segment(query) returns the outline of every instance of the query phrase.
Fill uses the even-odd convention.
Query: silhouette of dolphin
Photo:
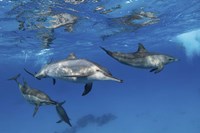
[[[138,48],[139,49],[135,52],[130,53],[114,52],[108,50],[102,47],[99,47],[102,49],[110,56],[115,59],[121,63],[134,67],[140,68],[151,69],[150,72],[158,73],[163,70],[164,66],[165,65],[172,62],[178,61],[178,59],[174,58],[174,57],[163,54],[156,53],[150,52],[147,51],[143,45],[144,44],[139,43]]]
[[[33,117],[35,116],[40,106],[45,105],[56,105],[59,103],[51,99],[48,95],[41,91],[36,89],[34,89],[29,86],[28,85],[26,81],[22,81],[24,82],[24,84],[20,84],[17,79],[20,77],[20,74],[19,74],[15,76],[7,80],[13,80],[17,82],[15,83],[17,83],[20,90],[24,98],[31,104],[35,105],[34,114],[33,112]]]
[[[34,77],[38,79],[49,77],[53,78],[53,84],[55,84],[56,80],[54,79],[62,79],[73,82],[78,83],[85,83],[85,88],[83,94],[82,92],[82,96],[86,95],[87,94],[91,91],[93,83],[93,81],[108,80],[110,80],[118,82],[122,82],[123,81],[112,76],[112,74],[105,68],[95,63],[85,59],[80,59],[75,56],[75,54],[71,53],[66,59],[55,62],[54,62],[47,64],[43,67],[41,69],[38,73],[34,74],[25,69],[24,70],[28,73]]]

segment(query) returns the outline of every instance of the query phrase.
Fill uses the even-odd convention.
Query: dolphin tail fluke
[[[72,124],[69,122],[66,123],[71,127],[72,127]],[[55,123],[60,123],[64,120],[60,120]]]
[[[64,101],[57,104],[61,105],[59,106],[61,106],[67,101]]]
[[[21,74],[17,74],[17,75],[8,79],[9,80],[13,80],[17,82],[18,83],[17,79],[19,78]]]
[[[36,75],[32,73],[31,72],[24,68],[24,71],[35,78],[39,80],[41,79],[34,76]]]
[[[108,55],[112,55],[112,52],[108,50],[103,47],[100,46],[101,49],[105,51]]]

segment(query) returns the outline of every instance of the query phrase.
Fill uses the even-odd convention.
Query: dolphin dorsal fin
[[[76,55],[74,53],[70,53],[66,59],[69,60],[77,59]]]
[[[138,49],[137,52],[148,52],[143,45],[144,44],[139,43],[138,45]]]

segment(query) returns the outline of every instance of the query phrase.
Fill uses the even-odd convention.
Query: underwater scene
[[[0,0],[0,81],[0,99],[1,103],[0,114],[0,133],[200,133],[200,0],[83,0]]]

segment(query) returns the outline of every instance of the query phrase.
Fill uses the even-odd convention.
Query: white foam
[[[179,44],[185,48],[185,50],[187,57],[191,58],[195,56],[200,56],[200,29],[196,29],[198,30],[194,30],[189,32],[183,33],[177,36],[176,35],[176,40]]]

